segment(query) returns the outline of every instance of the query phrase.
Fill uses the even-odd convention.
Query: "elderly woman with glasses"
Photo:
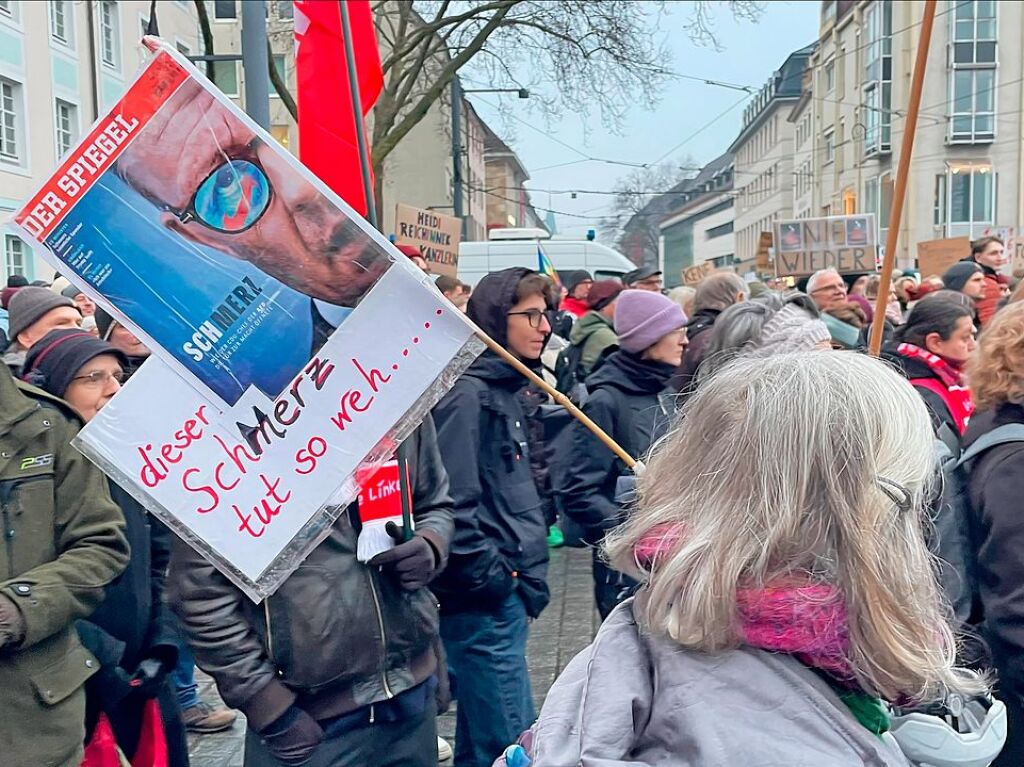
[[[969,697],[986,689],[981,680],[954,670],[955,643],[924,541],[922,509],[933,474],[932,431],[925,407],[912,387],[883,363],[861,355],[813,351],[734,360],[699,387],[673,432],[660,443],[638,481],[638,500],[627,522],[604,540],[609,564],[642,582],[636,597],[620,605],[603,624],[592,645],[570,663],[551,689],[538,721],[520,744],[534,767],[557,765],[800,765],[906,767],[916,720],[890,714],[889,704],[942,702],[951,692]],[[944,748],[962,736],[933,716]],[[919,757],[932,740],[919,738],[911,762],[948,764]],[[988,764],[1002,742],[999,737],[983,758],[969,764]],[[515,750],[505,757],[510,765],[522,754]]]
[[[188,767],[187,743],[176,696],[167,677],[176,664],[178,655],[176,623],[164,601],[164,583],[170,555],[169,532],[116,483],[108,481],[111,497],[123,512],[132,555],[127,570],[107,587],[104,601],[88,620],[77,621],[80,640],[101,663],[101,670],[86,683],[86,728],[88,740],[101,712],[107,715],[121,749],[131,760],[139,744],[145,701],[156,699],[161,713],[168,749],[169,767]],[[28,382],[67,402],[89,423],[119,390],[128,361],[126,354],[82,329],[57,329],[45,335],[28,350],[22,376]]]

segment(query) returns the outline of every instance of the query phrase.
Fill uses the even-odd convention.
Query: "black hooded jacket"
[[[698,369],[703,360],[705,351],[710,340],[715,322],[722,311],[718,309],[703,309],[696,312],[686,326],[689,343],[682,362],[672,376],[670,384],[673,390],[681,392],[689,392],[695,387],[696,377]]]
[[[1021,513],[1021,499],[1024,495],[1024,442],[1014,442],[993,447],[981,454],[970,467],[969,490],[973,534],[977,555],[977,584],[983,615],[983,635],[990,647],[999,678],[1000,698],[1024,711],[1024,557],[1024,517]],[[1024,424],[1024,405],[1005,403],[993,411],[980,412],[973,416],[964,437],[965,448],[999,426],[1010,424]]]
[[[529,615],[537,617],[550,600],[546,579],[548,555],[547,528],[540,498],[531,471],[526,418],[520,393],[528,381],[492,351],[486,351],[462,376],[434,409],[440,450],[448,473],[455,514],[455,530],[447,568],[433,585],[443,612],[495,610],[515,590],[523,599]],[[507,344],[507,314],[515,302],[516,286],[531,270],[515,268],[488,275],[476,287],[468,307],[468,316],[501,345]]]
[[[662,396],[675,367],[646,360],[619,349],[610,355],[600,368],[585,380],[589,397],[582,410],[636,459],[640,459],[667,430],[671,420],[671,413]],[[619,522],[622,510],[616,499],[616,486],[619,477],[629,472],[625,465],[581,423],[573,422],[567,427],[570,431],[566,453],[558,457],[563,469],[552,474],[561,486],[556,489],[562,498],[566,513],[586,530],[586,539],[592,543],[600,540],[605,531]]]

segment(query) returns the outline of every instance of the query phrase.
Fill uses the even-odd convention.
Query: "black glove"
[[[274,757],[286,765],[295,766],[301,765],[308,761],[324,738],[324,733],[316,720],[303,710],[293,705],[286,710],[284,714],[263,730],[260,735],[265,745]]]
[[[157,697],[161,686],[167,675],[172,670],[162,660],[156,657],[147,657],[140,662],[131,678],[129,684],[134,692],[144,698],[148,699]]]
[[[437,566],[437,556],[431,544],[422,536],[414,535],[410,540],[403,542],[403,528],[389,521],[385,528],[389,535],[396,540],[397,544],[394,548],[377,555],[367,563],[371,566],[388,567],[394,570],[402,587],[407,590],[414,591],[427,585],[435,573]]]

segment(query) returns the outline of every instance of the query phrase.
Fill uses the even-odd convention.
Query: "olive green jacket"
[[[80,762],[84,725],[85,701],[83,684],[100,666],[79,643],[73,622],[90,614],[103,598],[103,588],[125,568],[129,555],[121,510],[111,501],[104,475],[69,443],[82,423],[67,404],[35,388],[14,381],[4,366],[0,372],[0,516],[3,543],[0,547],[0,594],[16,605],[23,623],[24,636],[16,646],[0,649],[0,762],[6,767],[70,767]]]
[[[574,345],[582,345],[580,362],[584,370],[585,374],[589,375],[598,360],[606,349],[611,346],[617,346],[618,339],[613,327],[612,321],[596,311],[591,310],[575,323],[570,333],[570,342]]]

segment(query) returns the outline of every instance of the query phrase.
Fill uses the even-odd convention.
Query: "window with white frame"
[[[5,245],[4,254],[5,268],[7,276],[18,275],[27,276],[27,256],[29,251],[24,241],[17,236],[9,234],[5,236]]]
[[[100,0],[99,7],[99,17],[101,52],[101,57],[104,64],[110,67],[118,68],[120,64],[120,41],[119,10],[116,0]]]
[[[178,52],[187,57],[192,55],[191,49],[189,45],[185,43],[177,40],[175,45]]]
[[[892,68],[892,6],[890,0],[876,0],[864,10],[864,77],[863,94],[864,116],[864,152],[865,156],[891,151],[891,90]]]
[[[991,165],[980,163],[949,163],[947,172],[936,177],[935,198],[935,225],[942,227],[946,237],[967,236],[973,238],[980,237],[985,228],[994,226],[996,217],[996,176]]]
[[[19,20],[19,15],[18,0],[0,0],[0,18],[7,18],[15,21]]]
[[[73,25],[74,11],[69,0],[52,0],[49,4],[50,26],[51,37],[56,41],[64,45],[70,46],[73,42]]]
[[[827,164],[833,162],[835,158],[835,135],[833,130],[830,130],[823,135],[824,147],[823,155],[824,157],[824,163]]]
[[[992,0],[974,0],[970,2],[957,1],[954,6],[951,20],[952,30],[949,56],[950,64],[950,99],[952,106],[950,114],[948,139],[952,143],[990,142],[995,138],[996,108],[995,90],[996,64],[997,4]]]
[[[826,92],[833,92],[835,85],[835,64],[834,60],[829,60],[824,66],[824,75]]]
[[[69,102],[59,99],[55,99],[55,132],[57,152],[59,158],[71,149],[78,137],[78,113],[77,106]]]
[[[236,0],[214,0],[214,18],[220,20],[232,20],[237,17]]]
[[[0,78],[0,162],[17,165],[24,165],[23,150],[23,97],[21,84],[5,78]]]
[[[224,94],[230,97],[237,97],[239,93],[238,62],[234,61],[213,61],[212,80],[221,90]]]
[[[282,82],[287,82],[286,73],[286,57],[282,54],[273,54],[272,60],[273,67],[280,78]],[[268,73],[268,87],[270,98],[277,98],[278,94]]]

